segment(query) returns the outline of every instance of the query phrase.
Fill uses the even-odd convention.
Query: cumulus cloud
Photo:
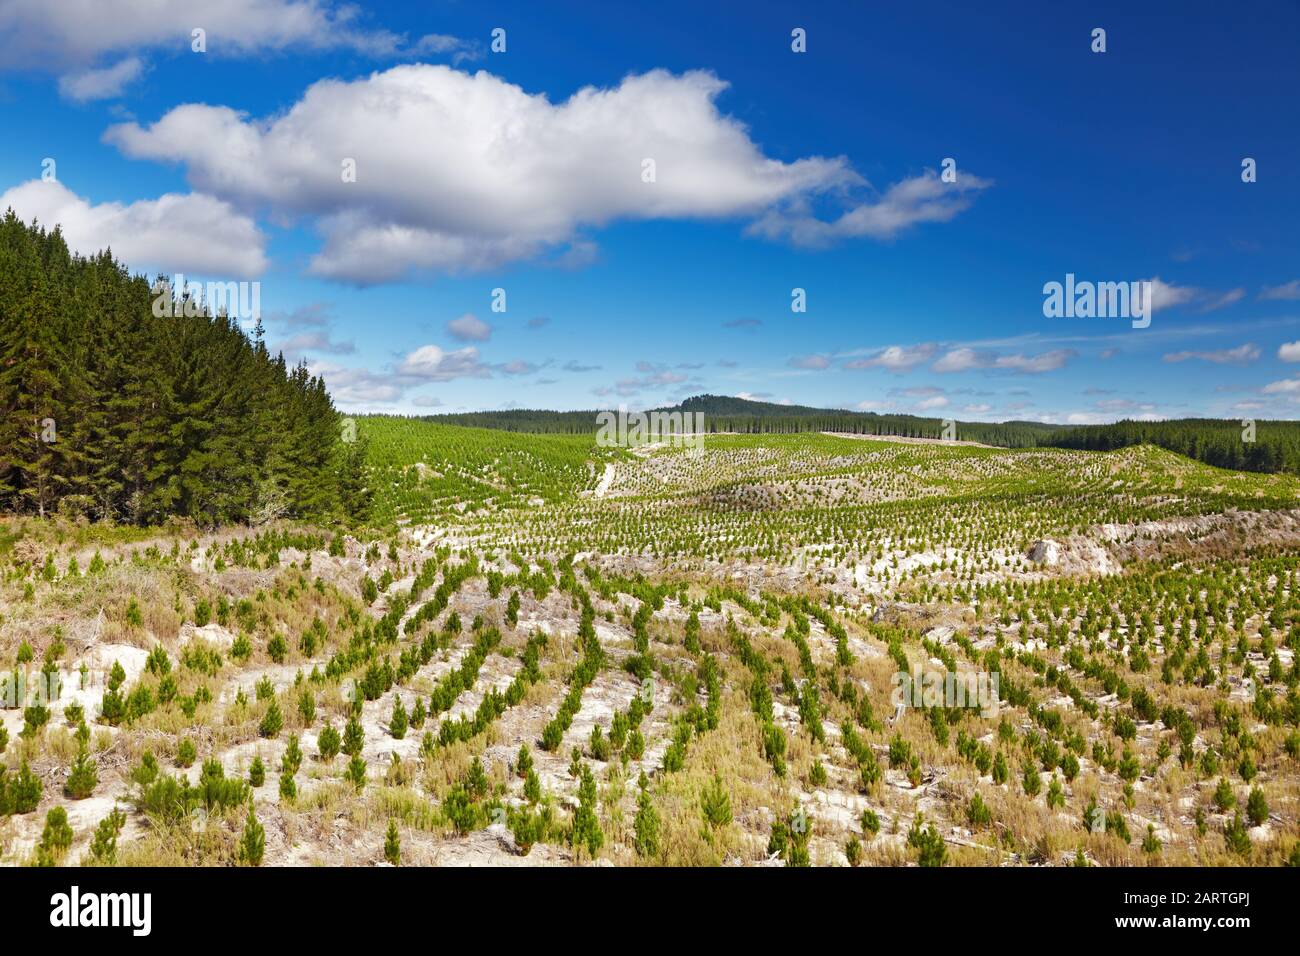
[[[64,98],[80,102],[112,98],[120,95],[127,86],[143,73],[144,63],[137,57],[128,57],[111,66],[100,69],[90,69],[66,75],[59,79],[59,91]]]
[[[918,224],[932,222],[947,222],[969,207],[976,194],[991,185],[991,181],[967,174],[960,175],[956,183],[945,183],[934,170],[928,171],[891,185],[880,197],[858,203],[833,220],[825,221],[814,216],[806,197],[799,196],[789,203],[768,211],[748,228],[748,233],[771,239],[787,239],[797,246],[822,247],[843,239],[864,237],[879,240],[887,240]]]
[[[448,381],[459,378],[482,378],[491,376],[488,367],[480,361],[478,349],[472,346],[452,351],[445,351],[436,345],[430,344],[418,348],[404,356],[395,369],[398,375],[419,381]]]
[[[483,342],[489,339],[493,330],[491,325],[479,319],[473,313],[467,313],[446,323],[447,332],[454,338],[460,341],[474,341]]]
[[[1000,370],[1026,374],[1038,374],[1058,370],[1078,354],[1072,349],[1054,349],[1034,355],[1019,353],[1000,354],[990,351],[960,347],[948,351],[933,364],[932,371],[942,373],[952,373],[973,370]]]
[[[47,225],[59,224],[70,248],[83,255],[91,255],[110,246],[115,256],[139,272],[182,272],[229,279],[251,278],[261,274],[267,266],[265,251],[266,238],[250,217],[236,211],[228,202],[202,194],[166,194],[154,200],[140,200],[127,204],[115,202],[92,204],[55,181],[31,180],[0,194],[0,210],[10,207],[24,220],[36,219]]]
[[[207,32],[209,54],[243,56],[292,48],[320,50],[347,48],[378,56],[402,50],[403,38],[387,31],[368,29],[358,23],[358,8],[352,4],[321,0],[58,0],[5,0],[0,3],[0,62],[12,67],[60,70],[91,65],[102,56],[137,52],[143,49],[167,49],[190,52],[191,31],[198,26]]]
[[[584,244],[581,231],[622,219],[751,218],[823,195],[843,200],[845,191],[862,183],[845,158],[809,157],[786,163],[765,156],[739,121],[720,112],[715,102],[727,84],[708,71],[674,74],[661,70],[630,76],[611,88],[586,87],[559,104],[483,71],[472,74],[437,65],[401,65],[354,81],[321,80],[285,112],[259,119],[222,106],[187,104],[174,108],[151,125],[122,124],[109,128],[105,138],[130,157],[181,163],[194,186],[249,209],[265,209],[287,218],[311,216],[324,238],[310,267],[317,274],[359,283],[388,282],[418,271],[464,272],[548,254]],[[971,176],[954,188],[929,175],[891,187],[879,201],[858,206],[826,226],[837,236],[890,236],[910,222],[950,219],[983,182]],[[761,227],[758,233],[797,239],[814,226],[806,222],[798,231]],[[356,182],[342,182],[343,160],[356,160]],[[642,180],[645,159],[655,162],[654,182]]]
[[[1261,390],[1266,394],[1294,394],[1300,391],[1300,378],[1290,378],[1269,383]]]
[[[865,359],[857,359],[846,362],[844,367],[848,369],[857,369],[878,367],[896,371],[906,371],[930,359],[937,350],[937,345],[930,343],[911,346],[890,346]]]
[[[1194,359],[1219,364],[1244,365],[1254,361],[1260,357],[1261,351],[1257,346],[1250,342],[1234,348],[1203,351],[1187,350],[1164,354],[1163,361],[1170,363],[1177,363]]]
[[[1288,362],[1300,362],[1300,341],[1284,343],[1278,348],[1278,357],[1281,361]]]

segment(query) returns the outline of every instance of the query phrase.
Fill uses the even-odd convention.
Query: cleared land
[[[589,436],[515,434],[389,419],[365,419],[378,528],[353,534],[282,525],[209,534],[185,525],[145,531],[16,519],[0,525],[0,657],[7,673],[65,675],[57,701],[4,711],[5,808],[0,833],[4,861],[220,864],[248,861],[249,795],[268,865],[381,863],[395,828],[400,863],[936,864],[1269,864],[1298,858],[1300,480],[1223,471],[1145,446],[1108,453],[877,441],[815,434],[709,436],[700,454],[664,447],[642,454],[596,448]],[[923,695],[898,709],[893,693],[899,672],[996,679],[996,698],[968,708]]]

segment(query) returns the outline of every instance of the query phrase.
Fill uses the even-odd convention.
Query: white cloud
[[[815,218],[805,197],[769,211],[749,227],[747,233],[771,239],[787,239],[798,246],[821,247],[842,239],[866,237],[878,240],[887,240],[920,223],[949,221],[969,207],[975,194],[991,185],[991,181],[968,174],[961,174],[956,183],[944,183],[933,169],[891,185],[878,199],[853,206],[831,222]]]
[[[447,332],[454,338],[461,341],[487,341],[490,337],[493,330],[491,325],[479,319],[473,313],[467,313],[451,321],[446,324]]]
[[[1300,279],[1296,279],[1278,286],[1264,288],[1259,295],[1259,300],[1300,300]]]
[[[111,66],[101,69],[90,69],[64,76],[59,79],[59,93],[67,99],[79,102],[112,98],[120,95],[124,88],[140,76],[143,71],[143,62],[137,57],[128,57]]]
[[[626,77],[616,88],[584,88],[560,104],[483,71],[471,75],[441,65],[401,65],[352,82],[321,80],[284,113],[258,120],[225,107],[189,104],[173,109],[152,125],[122,124],[110,128],[105,137],[129,156],[182,163],[195,186],[248,208],[267,209],[282,217],[313,216],[325,240],[311,270],[358,284],[394,280],[418,270],[454,272],[479,269],[591,244],[580,231],[619,219],[744,218],[817,194],[837,195],[862,181],[843,158],[810,157],[787,163],[765,156],[740,122],[719,112],[715,101],[727,85],[712,73],[697,71],[676,75],[660,70]],[[867,229],[831,228],[844,234],[884,235],[910,221],[950,218],[962,202],[954,197],[978,184],[974,177],[957,192],[931,183],[899,184],[877,206],[880,225]],[[356,159],[356,182],[342,182],[343,159]],[[655,182],[642,181],[643,159],[655,160]]]
[[[90,66],[103,55],[136,54],[145,49],[166,49],[190,54],[192,29],[206,29],[209,55],[247,55],[295,47],[318,50],[348,48],[373,55],[399,51],[403,38],[386,31],[366,29],[357,25],[357,6],[328,0],[57,0],[3,0],[0,4],[0,62],[12,67],[62,70]]]
[[[1150,293],[1151,297],[1150,308],[1152,312],[1189,303],[1202,295],[1202,290],[1188,286],[1178,286],[1165,282],[1158,277],[1153,277],[1144,281],[1150,283]]]
[[[407,354],[398,365],[396,370],[398,375],[424,381],[448,381],[459,378],[473,377],[478,378],[491,377],[487,366],[480,362],[478,350],[471,346],[452,351],[446,351],[430,343]]]
[[[949,403],[949,399],[941,395],[936,395],[917,402],[915,408],[922,411],[946,407]]]
[[[1234,348],[1204,351],[1187,350],[1164,354],[1163,361],[1170,363],[1177,363],[1193,359],[1201,360],[1217,364],[1245,365],[1260,358],[1261,350],[1250,342]]]
[[[936,353],[937,345],[927,343],[913,346],[888,346],[869,358],[853,360],[845,363],[846,369],[856,369],[878,367],[896,371],[905,371],[930,359]]]
[[[1300,362],[1300,341],[1284,343],[1278,348],[1278,357],[1281,361],[1288,362]]]
[[[1277,381],[1270,383],[1263,388],[1264,394],[1292,394],[1300,392],[1300,379],[1294,378]]]
[[[70,248],[86,256],[111,246],[114,255],[135,272],[183,272],[230,279],[251,278],[266,270],[265,237],[250,217],[241,214],[224,201],[203,194],[166,194],[154,200],[141,200],[128,204],[111,202],[94,205],[58,183],[33,180],[12,188],[0,196],[0,211],[11,206],[19,217],[61,227]]]
[[[948,351],[933,364],[932,371],[940,373],[953,373],[974,370],[1001,370],[1026,374],[1037,374],[1058,370],[1078,354],[1073,349],[1054,349],[1034,355],[1019,353],[999,354],[989,351],[981,351],[966,347],[960,347]]]

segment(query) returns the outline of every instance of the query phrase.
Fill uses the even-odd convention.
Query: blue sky
[[[259,282],[268,341],[324,375],[341,409],[417,413],[510,407],[647,407],[705,391],[817,405],[984,420],[1100,421],[1126,417],[1300,418],[1300,184],[1296,180],[1300,7],[1264,1],[1242,11],[1211,3],[805,4],[371,3],[358,10],[323,0],[105,0],[92,4],[0,0],[0,193],[25,219],[58,220],[81,252],[108,243],[135,270]],[[1042,286],[1070,274],[1097,282],[1153,281],[1157,308],[1145,330],[1122,318],[1045,318]],[[938,177],[945,157],[956,160],[956,183]],[[806,290],[807,312],[791,312],[794,288]],[[192,28],[205,28],[206,52],[192,51]],[[1256,182],[1241,181],[1244,157],[1256,160]],[[791,50],[793,29],[806,30],[806,53]],[[1106,30],[1106,52],[1092,52],[1095,27]],[[55,160],[55,182],[42,182],[43,160]],[[491,50],[495,28],[505,29],[505,52]],[[505,290],[505,311],[493,311],[493,289]]]

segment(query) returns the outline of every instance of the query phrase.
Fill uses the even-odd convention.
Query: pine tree
[[[95,762],[84,747],[80,751],[70,770],[68,778],[65,782],[64,791],[65,795],[72,799],[84,799],[90,796],[98,782],[97,769]]]
[[[239,860],[251,866],[260,866],[264,857],[265,845],[265,831],[263,826],[258,822],[252,801],[250,799],[246,820],[239,847]]]
[[[640,787],[637,803],[638,809],[634,822],[635,839],[634,844],[637,853],[643,857],[654,857],[659,853],[661,823],[648,789],[648,781],[643,771],[640,778]]]
[[[91,858],[94,862],[105,865],[111,865],[115,862],[116,856],[117,838],[126,821],[125,813],[115,808],[97,826],[89,848]]]
[[[396,866],[400,865],[400,840],[396,820],[390,817],[384,847],[385,858],[391,865]]]
[[[408,723],[407,713],[399,696],[394,695],[394,702],[389,724],[390,735],[395,739],[404,739]]]
[[[273,696],[270,700],[268,707],[259,725],[259,734],[266,738],[275,738],[283,727],[283,716],[278,704],[278,700]]]
[[[706,823],[715,828],[723,827],[732,821],[732,814],[729,794],[723,785],[721,776],[715,773],[711,784],[705,786],[701,798],[701,808]]]
[[[338,732],[331,724],[327,723],[318,736],[318,744],[321,758],[327,763],[331,762],[340,752],[340,737]]]

